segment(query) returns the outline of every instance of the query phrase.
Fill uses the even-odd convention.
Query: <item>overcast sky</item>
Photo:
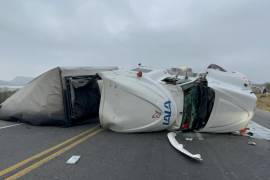
[[[229,70],[243,72],[254,82],[270,81],[270,0],[264,0],[164,0],[59,0],[55,1],[35,0],[0,1],[0,79],[9,80],[19,75],[30,76],[35,76],[55,66],[77,66],[116,65],[129,67],[136,66],[139,61],[144,65],[158,67],[168,67],[186,65],[191,67],[196,71],[204,69],[208,64],[213,63],[219,64]]]

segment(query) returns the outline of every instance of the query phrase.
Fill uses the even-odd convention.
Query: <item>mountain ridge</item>
[[[15,78],[9,81],[1,80],[0,81],[0,85],[5,86],[5,85],[8,86],[17,86],[24,85],[28,83],[34,79],[33,77],[21,76],[16,76]]]

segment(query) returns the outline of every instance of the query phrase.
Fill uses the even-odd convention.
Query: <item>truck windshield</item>
[[[206,124],[211,114],[214,103],[215,98],[215,94],[214,90],[209,87],[208,88],[207,82],[205,79],[203,80],[199,80],[183,86],[182,87],[184,94],[184,103],[183,116],[180,130],[187,131],[198,130],[204,127]]]

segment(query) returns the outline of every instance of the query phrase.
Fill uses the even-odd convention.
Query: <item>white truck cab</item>
[[[165,69],[137,69],[133,70],[121,70],[98,73],[103,81],[99,114],[100,118],[100,122],[103,127],[119,132],[144,132],[159,131],[167,129],[172,130],[210,132],[221,133],[237,131],[246,127],[250,119],[253,117],[256,104],[256,96],[251,93],[251,89],[246,84],[246,79],[239,74],[227,72],[221,72],[215,69],[211,69],[205,77],[195,76],[197,77],[189,77],[176,75]]]

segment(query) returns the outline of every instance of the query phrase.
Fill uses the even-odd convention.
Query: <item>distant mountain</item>
[[[5,86],[3,85],[12,86],[21,86],[26,84],[32,80],[34,79],[31,77],[18,76],[16,77],[12,80],[10,81],[6,81],[0,80],[0,85]]]
[[[18,76],[16,77],[12,80],[11,79],[10,84],[15,85],[24,85],[28,83],[34,79],[31,77]]]
[[[8,81],[6,81],[0,80],[0,85],[3,85],[8,84]]]

